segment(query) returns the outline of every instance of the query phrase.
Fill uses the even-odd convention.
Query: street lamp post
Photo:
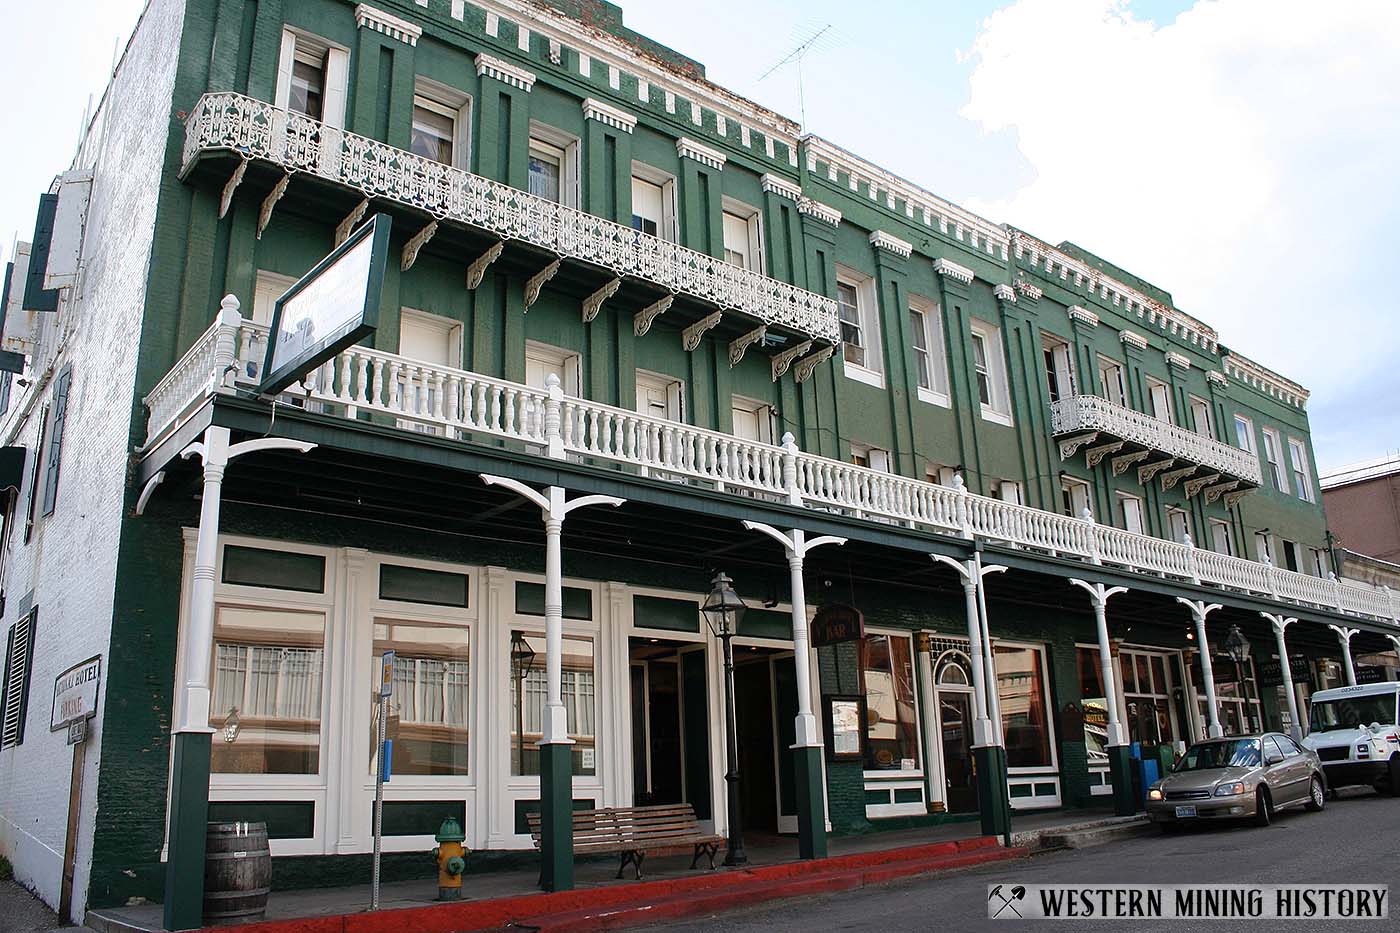
[[[523,701],[523,684],[532,666],[536,656],[522,632],[516,630],[511,633],[511,658],[516,684],[517,773],[523,775],[525,771],[523,758],[524,754],[523,729],[524,720]]]
[[[702,607],[702,612],[715,636],[721,639],[724,665],[727,756],[727,769],[726,773],[729,829],[725,865],[732,866],[746,864],[740,813],[740,781],[735,709],[734,667],[731,640],[736,633],[739,620],[746,606],[731,586],[732,581],[722,572],[718,572],[712,582],[712,589]]]
[[[1237,625],[1232,624],[1225,641],[1226,650],[1236,666],[1237,679],[1244,704],[1242,718],[1243,732],[1253,731],[1249,728],[1252,719],[1252,715],[1249,692],[1245,679],[1243,665],[1249,656],[1251,647],[1249,642],[1242,633]],[[1286,657],[1283,663],[1288,663]]]

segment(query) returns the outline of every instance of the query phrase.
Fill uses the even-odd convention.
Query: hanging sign
[[[379,316],[392,218],[383,213],[373,216],[275,301],[260,393],[276,394],[375,330]]]
[[[810,624],[811,644],[817,647],[858,640],[864,637],[863,615],[858,609],[844,604],[827,604],[818,609]]]
[[[382,653],[381,664],[381,672],[379,690],[379,696],[385,698],[391,697],[393,689],[393,675],[395,663],[396,652],[392,650],[387,650]]]
[[[86,720],[96,715],[98,691],[100,680],[101,658],[100,654],[72,667],[57,676],[55,680],[53,704],[51,716],[51,732],[64,729],[73,723]]]

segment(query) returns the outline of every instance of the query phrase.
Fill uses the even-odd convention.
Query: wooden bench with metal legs
[[[648,854],[691,853],[693,870],[702,856],[708,857],[710,870],[715,868],[715,858],[725,839],[722,835],[703,833],[691,803],[575,811],[573,818],[573,848],[576,855],[617,853],[621,858],[616,878],[621,878],[628,864],[633,867],[636,879],[641,880],[643,863]],[[533,811],[526,816],[535,848],[540,846],[540,814]]]

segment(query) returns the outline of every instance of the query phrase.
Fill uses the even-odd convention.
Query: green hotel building
[[[698,610],[720,571],[747,604],[734,639],[742,819],[748,830],[797,836],[803,857],[822,855],[827,837],[969,820],[969,832],[1003,833],[1024,810],[1105,806],[1134,811],[1136,761],[1213,734],[1305,728],[1309,693],[1358,678],[1351,654],[1389,650],[1400,629],[1390,592],[1334,578],[1302,387],[1249,358],[1153,284],[1080,247],[986,220],[707,80],[704,65],[629,30],[612,4],[499,0],[150,0],[71,166],[62,166],[5,278],[3,347],[16,361],[4,384],[3,741],[0,745],[0,849],[23,882],[66,911],[163,900],[170,929],[197,925],[205,819],[266,821],[278,887],[362,881],[371,847],[377,729],[395,741],[382,818],[390,872],[424,874],[438,824],[454,815],[479,863],[532,852],[527,815],[542,810],[545,886],[570,886],[569,809],[686,802],[719,833],[730,827],[721,642]],[[275,396],[259,392],[277,297],[374,216],[392,224],[377,329]],[[101,682],[85,741],[70,747],[49,702],[51,680],[87,658],[101,657]],[[389,714],[377,721],[378,658],[395,651]]]

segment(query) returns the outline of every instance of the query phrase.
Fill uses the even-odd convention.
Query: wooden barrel
[[[207,832],[206,857],[204,880],[203,918],[207,922],[216,924],[241,922],[263,918],[271,883],[272,867],[266,824],[262,822],[209,822]]]

